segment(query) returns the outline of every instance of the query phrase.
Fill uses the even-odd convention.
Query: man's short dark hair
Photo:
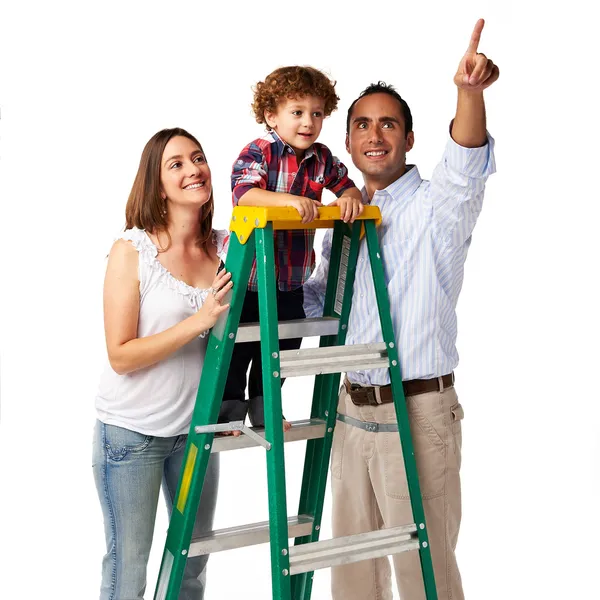
[[[346,131],[349,135],[349,128],[352,112],[355,105],[359,100],[366,96],[377,93],[385,93],[395,98],[400,103],[405,123],[405,135],[412,131],[413,126],[412,115],[409,107],[405,100],[399,95],[392,85],[388,85],[383,81],[378,81],[376,84],[372,83],[360,93],[359,97],[355,99],[348,109]]]

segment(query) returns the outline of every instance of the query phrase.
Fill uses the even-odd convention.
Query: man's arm
[[[329,270],[329,265],[331,252],[332,236],[332,230],[328,230],[325,235],[323,242],[320,262],[317,268],[303,287],[304,295],[304,309],[307,318],[314,318],[323,316],[323,310]]]
[[[451,128],[451,135],[455,142],[461,146],[468,148],[474,148],[482,146],[486,143],[486,118],[483,91],[497,80],[499,76],[499,68],[483,54],[477,52],[479,43],[484,25],[484,20],[480,19],[476,24],[467,50],[459,65],[454,81],[458,89],[458,98],[456,115]]]

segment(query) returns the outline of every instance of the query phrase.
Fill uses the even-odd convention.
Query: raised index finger
[[[485,23],[484,19],[479,19],[476,24],[473,31],[469,44],[467,52],[468,53],[477,54],[478,46],[483,28]]]

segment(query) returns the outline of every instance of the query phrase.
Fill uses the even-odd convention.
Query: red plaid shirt
[[[231,178],[234,207],[246,192],[255,187],[270,191],[288,193],[320,201],[323,188],[330,189],[338,198],[346,190],[355,186],[347,174],[347,169],[331,152],[324,144],[314,143],[306,152],[304,158],[299,165],[294,150],[277,135],[276,131],[270,131],[263,137],[248,144],[234,163]],[[279,291],[290,291],[301,287],[310,276],[315,267],[315,256],[313,248],[315,232],[314,228],[303,230],[280,230],[274,232],[275,270]],[[256,261],[251,271],[248,289],[257,291]]]

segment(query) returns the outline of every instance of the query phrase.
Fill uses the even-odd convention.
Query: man
[[[499,78],[499,69],[477,50],[484,21],[479,19],[454,79],[458,92],[458,104],[444,156],[429,182],[422,180],[415,165],[406,165],[406,154],[414,144],[410,108],[392,87],[381,83],[369,86],[348,110],[346,146],[356,167],[364,174],[363,200],[379,207],[384,221],[378,230],[399,353],[439,600],[462,600],[464,596],[455,551],[461,516],[460,478],[462,408],[455,393],[453,370],[457,366],[455,309],[463,278],[463,269],[475,222],[481,210],[486,178],[495,171],[492,138],[487,134],[483,91]],[[333,537],[413,523],[399,436],[397,432],[368,431],[364,423],[396,423],[388,369],[348,372],[340,394],[332,454]],[[390,563],[386,557],[332,569],[333,600],[392,600]],[[383,341],[365,239],[361,242],[346,344],[359,344]],[[397,583],[403,600],[425,599],[418,552],[404,552],[393,557]],[[308,318],[322,314],[331,245],[331,232],[324,239],[321,264],[305,287],[305,310]],[[374,405],[368,403],[372,397],[382,400]],[[364,389],[371,387],[375,393],[367,395]]]

